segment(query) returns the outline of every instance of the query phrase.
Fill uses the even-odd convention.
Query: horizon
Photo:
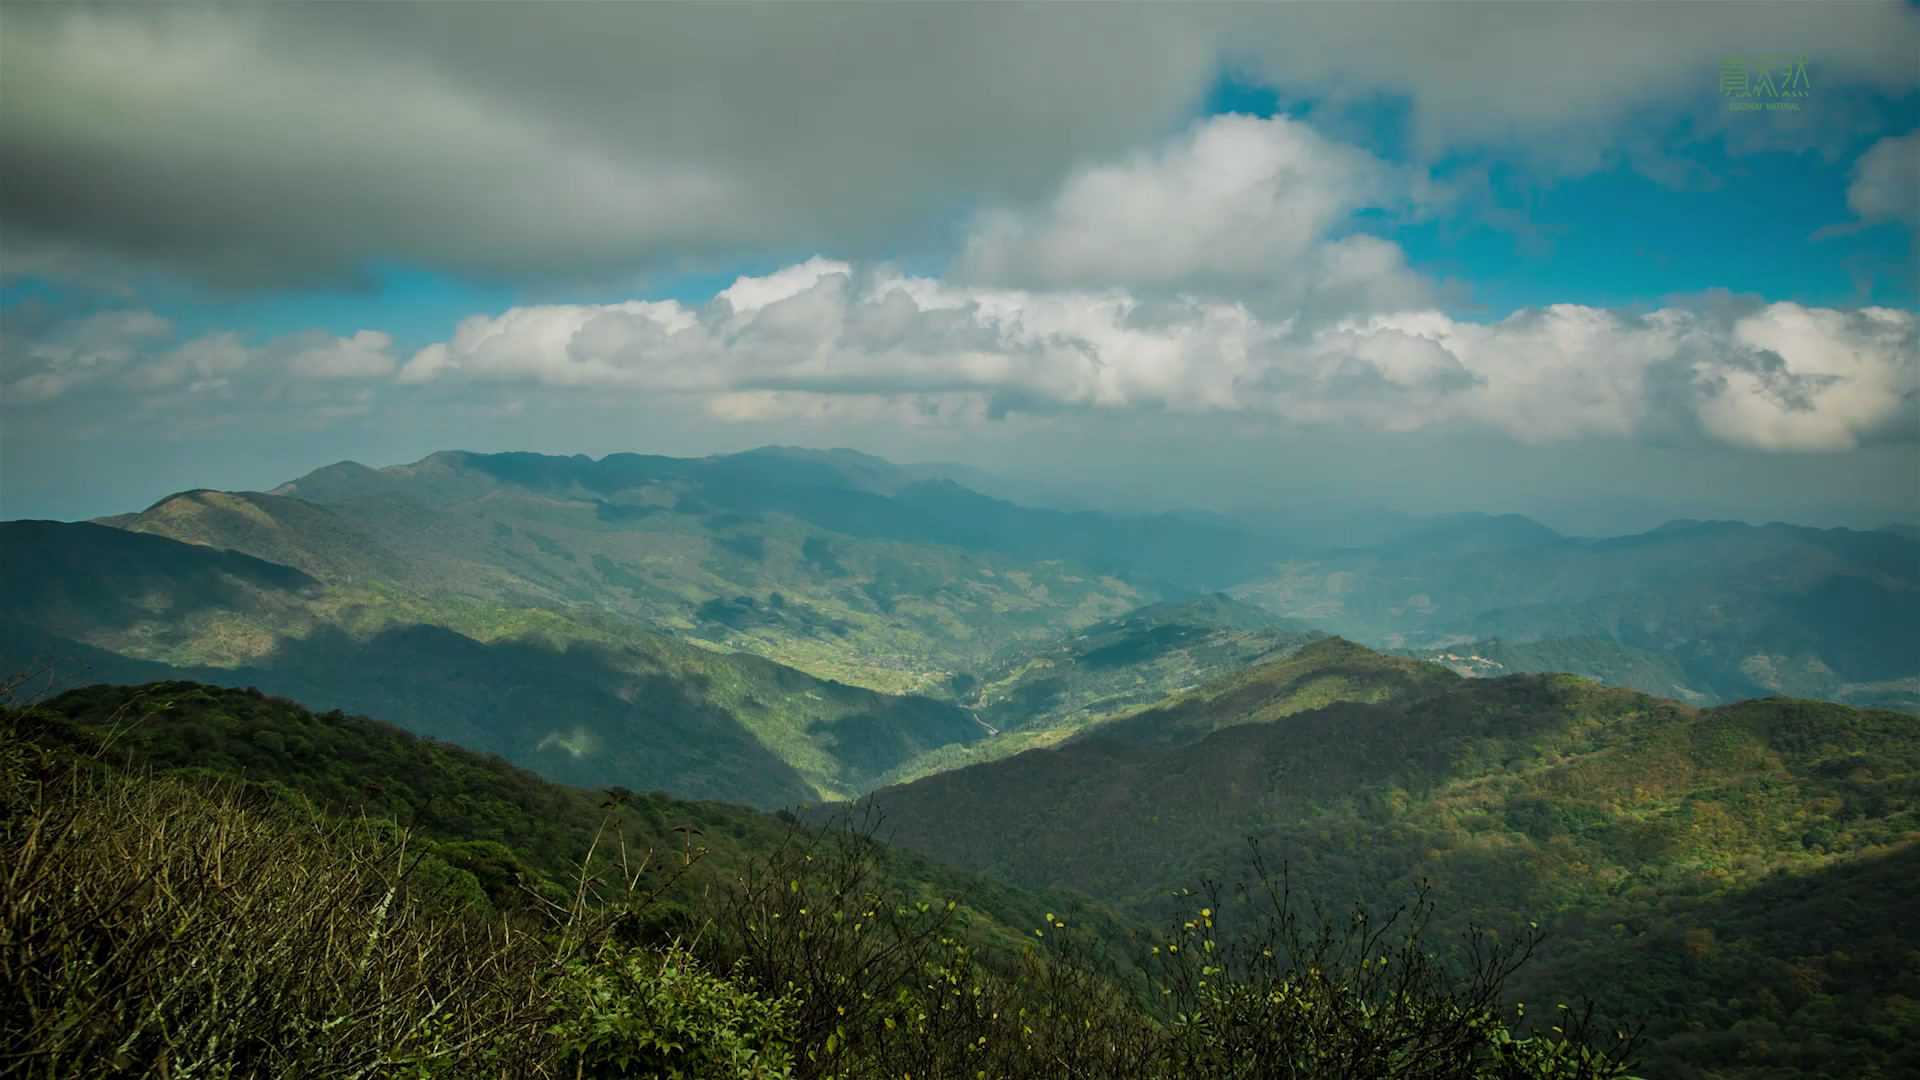
[[[1321,502],[1284,506],[1239,506],[1225,509],[1187,505],[1142,505],[1115,491],[1110,499],[1063,502],[1048,499],[1029,483],[1026,487],[1004,475],[956,461],[897,461],[852,446],[769,443],[690,456],[618,450],[601,453],[550,453],[522,450],[480,451],[446,446],[411,459],[377,462],[348,457],[305,468],[276,481],[252,487],[197,485],[164,492],[136,505],[126,504],[99,512],[65,517],[17,515],[0,511],[0,521],[86,522],[147,512],[169,500],[203,491],[266,494],[318,472],[342,466],[356,466],[376,471],[410,467],[442,455],[530,454],[563,459],[583,458],[595,462],[618,456],[664,457],[685,460],[709,460],[770,451],[794,451],[817,454],[851,453],[898,469],[962,469],[992,483],[979,487],[947,476],[938,478],[1002,501],[1037,509],[1090,510],[1123,517],[1191,513],[1222,515],[1248,528],[1261,518],[1290,509],[1312,515],[1348,516],[1383,513],[1404,516],[1410,523],[1438,521],[1453,517],[1518,518],[1545,526],[1568,540],[1595,540],[1637,535],[1674,525],[1731,523],[1757,528],[1779,525],[1798,528],[1867,532],[1920,527],[1920,520],[1889,520],[1863,525],[1871,516],[1858,516],[1849,524],[1761,516],[1722,516],[1677,514],[1650,521],[1656,510],[1640,508],[1641,523],[1614,531],[1583,531],[1566,528],[1552,520],[1556,515],[1509,508],[1470,508],[1421,512],[1384,504]]]

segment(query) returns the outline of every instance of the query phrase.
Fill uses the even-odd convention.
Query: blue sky
[[[0,516],[80,516],[124,510],[181,487],[264,485],[344,457],[384,464],[443,448],[706,453],[781,440],[1032,471],[1093,488],[1120,440],[1147,440],[1175,474],[1133,497],[1283,500],[1305,490],[1220,465],[1312,445],[1353,474],[1315,492],[1411,506],[1565,513],[1582,499],[1831,522],[1920,517],[1920,383],[1914,376],[1920,216],[1920,18],[1912,4],[1436,5],[944,5],[875,9],[856,34],[814,9],[572,8],[555,20],[513,3],[418,22],[404,9],[175,7],[169,11],[6,9],[0,73]],[[1716,80],[1726,54],[1808,56],[1809,92],[1796,112],[1732,111]],[[1471,480],[1516,450],[1551,450],[1561,471],[1495,488]],[[1408,453],[1435,470],[1416,484],[1394,465]]]

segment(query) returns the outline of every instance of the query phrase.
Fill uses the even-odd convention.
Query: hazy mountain
[[[1302,644],[1320,635],[1288,620],[1217,593],[1189,602],[1160,602],[1094,625],[1046,646],[1014,649],[977,671],[955,677],[955,691],[984,721],[1003,731],[1068,724],[1158,700],[1169,693]]]
[[[408,563],[347,518],[302,499],[252,492],[229,493],[203,489],[173,494],[141,512],[100,519],[99,524],[220,549],[230,549],[301,570],[315,578],[331,581],[404,580],[415,575]]]
[[[1698,704],[1705,702],[1708,696],[1685,686],[1685,675],[1671,658],[1600,637],[1574,637],[1570,638],[1545,638],[1520,644],[1492,638],[1440,648],[1405,651],[1405,655],[1436,662],[1457,673],[1473,677],[1498,677],[1515,674],[1567,672],[1607,685]]]
[[[978,493],[953,480],[980,478],[942,466],[898,466],[856,451],[770,447],[714,458],[438,453],[411,465],[374,469],[348,462],[324,468],[265,494],[189,491],[103,523],[259,556],[335,585],[378,583],[502,604],[602,615],[880,690],[972,694],[991,730],[1054,730],[1053,713],[1132,693],[1125,703],[1193,681],[1259,651],[1212,653],[1182,682],[1169,682],[1182,661],[1090,688],[1077,660],[1072,694],[1056,675],[1079,633],[1138,608],[1217,587],[1313,630],[1435,657],[1495,638],[1505,651],[1482,665],[1488,672],[1570,670],[1601,681],[1705,704],[1774,692],[1912,709],[1920,699],[1920,545],[1897,527],[1865,532],[1679,519],[1637,535],[1581,541],[1520,515],[1454,514],[1426,518],[1361,510],[1256,516],[1193,512],[1138,516],[1036,509]]]
[[[1368,550],[1331,552],[1288,562],[1278,575],[1231,589],[1234,596],[1323,629],[1389,648],[1455,651],[1475,641],[1498,637],[1513,648],[1540,642],[1597,639],[1659,658],[1637,666],[1630,685],[1644,685],[1654,668],[1672,665],[1660,690],[1712,702],[1777,692],[1865,703],[1909,701],[1920,670],[1920,543],[1888,531],[1820,530],[1780,524],[1757,527],[1735,522],[1674,521],[1646,533],[1595,541],[1570,541],[1519,518],[1456,520]],[[1621,654],[1608,658],[1596,654],[1564,665],[1598,673],[1620,669]],[[1541,650],[1542,656],[1568,653],[1565,645]]]
[[[0,627],[0,659],[14,671],[61,659],[88,663],[84,681],[184,678],[258,687],[325,707],[379,714],[410,729],[494,753],[560,781],[651,789],[771,807],[857,793],[897,766],[935,747],[982,738],[986,732],[964,709],[920,697],[888,695],[819,679],[751,655],[719,652],[608,620],[367,586],[326,585],[297,570],[231,552],[92,524],[0,523],[0,586],[11,599]]]
[[[1032,509],[980,495],[920,467],[900,467],[854,452],[769,448],[701,460],[615,454],[599,460],[524,454],[437,453],[415,464],[375,470],[347,462],[318,470],[265,495],[189,492],[108,524],[278,559],[332,582],[378,580],[507,604],[594,612],[771,658],[821,675],[886,690],[922,689],[1020,642],[1041,642],[1150,602],[1204,586],[1223,586],[1272,563],[1274,542],[1234,525],[1167,515],[1133,518]]]
[[[1033,747],[1051,745],[1089,727],[1196,686],[1211,677],[1290,654],[1321,635],[1220,593],[1190,601],[1153,604],[1043,645],[1011,649],[976,671],[954,675],[948,690],[991,733],[988,738],[941,746],[896,768],[883,779],[894,782],[1015,754]]]

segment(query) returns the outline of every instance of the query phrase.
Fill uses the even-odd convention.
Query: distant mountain
[[[1327,639],[1281,660],[1222,677],[1165,704],[1096,726],[1054,747],[929,776],[870,796],[901,844],[1022,886],[1070,887],[1143,915],[1164,916],[1202,901],[1170,891],[1207,875],[1221,882],[1219,919],[1249,878],[1249,837],[1296,895],[1337,913],[1351,900],[1373,909],[1430,882],[1453,949],[1466,949],[1468,921],[1496,930],[1537,921],[1549,932],[1552,977],[1528,980],[1533,994],[1590,984],[1616,1014],[1650,1017],[1654,1035],[1646,1075],[1836,1075],[1794,1048],[1822,1044],[1835,1061],[1882,1062],[1890,1042],[1834,1027],[1834,1009],[1898,1028],[1915,973],[1854,955],[1920,956],[1920,919],[1907,913],[1898,882],[1920,852],[1920,718],[1782,697],[1700,709],[1563,675],[1465,679],[1440,667]],[[1796,918],[1854,933],[1814,932],[1824,946],[1770,916],[1773,904],[1791,904]],[[1737,1063],[1771,1061],[1773,1073]]]
[[[939,747],[894,769],[885,779],[893,783],[945,769],[1001,758],[1038,746],[1049,745],[1223,673],[1284,656],[1321,636],[1262,610],[1216,593],[1192,601],[1155,603],[1043,645],[1011,649],[977,671],[958,674],[951,680],[951,694],[991,735],[987,738]]]
[[[1100,623],[1044,647],[1014,649],[980,671],[955,677],[955,690],[987,723],[1001,730],[1055,726],[1158,700],[1166,694],[1310,641],[1319,634],[1219,593],[1186,603],[1160,602]]]
[[[1529,673],[1570,673],[1607,685],[1697,704],[1705,703],[1707,696],[1685,685],[1685,675],[1672,658],[1600,637],[1544,638],[1519,644],[1494,638],[1445,647],[1404,651],[1404,655],[1436,662],[1459,674],[1483,678]]]
[[[298,570],[235,553],[90,523],[0,522],[0,588],[10,601],[0,621],[0,662],[14,672],[61,659],[88,663],[85,681],[179,679],[255,686],[325,707],[380,714],[417,732],[495,753],[557,780],[725,799],[767,808],[856,794],[899,765],[939,746],[982,738],[986,731],[963,709],[921,697],[888,695],[815,678],[755,656],[719,652],[608,620],[369,586],[327,585]]]
[[[287,562],[332,583],[379,581],[500,603],[598,613],[780,661],[820,675],[891,691],[920,689],[1021,642],[1038,643],[1152,601],[1228,584],[1271,564],[1279,554],[1273,541],[1234,526],[1167,515],[1134,518],[1032,509],[980,495],[918,467],[898,467],[855,451],[771,447],[717,458],[683,459],[622,454],[601,458],[442,452],[410,465],[375,470],[351,462],[329,466],[262,495],[191,492],[105,523]]]
[[[1134,704],[1260,656],[1250,638],[1220,649],[1165,649],[1184,631],[1168,626],[1127,647],[1104,622],[1161,602],[1181,604],[1223,587],[1232,598],[1295,621],[1290,630],[1338,634],[1382,649],[1437,656],[1497,638],[1505,652],[1481,665],[1488,672],[1571,670],[1601,681],[1704,704],[1777,693],[1920,711],[1920,543],[1895,527],[1867,532],[1677,519],[1638,535],[1579,541],[1521,515],[1456,514],[1422,518],[1366,509],[1255,516],[1192,512],[1132,516],[1023,507],[961,486],[964,468],[896,465],[856,451],[769,447],[699,460],[620,454],[601,458],[447,452],[383,470],[341,462],[264,493],[185,492],[102,524],[255,555],[334,587],[382,588],[618,620],[722,649],[749,652],[826,678],[879,690],[967,698],[985,730],[1050,741],[1110,708]],[[1081,633],[1113,647],[1168,651],[1157,665],[1084,663],[1073,657]],[[992,754],[1024,742],[1005,740],[962,755]]]
[[[1439,652],[1498,637],[1511,648],[1553,641],[1607,641],[1632,652],[1580,659],[1566,646],[1541,646],[1536,652],[1562,661],[1520,660],[1523,671],[1557,663],[1607,676],[1629,656],[1658,658],[1630,664],[1632,684],[1711,702],[1775,693],[1909,707],[1920,673],[1920,543],[1889,531],[1822,530],[1779,524],[1756,527],[1736,522],[1674,521],[1646,533],[1595,541],[1564,540],[1522,519],[1476,519],[1409,535],[1369,550],[1332,552],[1287,562],[1277,576],[1236,586],[1231,595],[1316,627],[1387,648]]]
[[[229,493],[202,489],[174,494],[141,512],[100,519],[99,524],[215,548],[239,551],[300,570],[317,579],[341,582],[406,579],[414,575],[405,560],[379,543],[353,522],[316,504],[294,498],[258,493]]]
[[[1458,556],[1516,552],[1555,547],[1566,543],[1566,538],[1547,526],[1519,514],[1490,515],[1479,513],[1459,513],[1434,517],[1380,545],[1376,549],[1425,556]]]

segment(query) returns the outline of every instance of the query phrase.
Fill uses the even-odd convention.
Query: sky
[[[443,449],[708,455],[773,443],[859,449],[898,461],[961,461],[1081,504],[1222,509],[1357,505],[1527,513],[1574,532],[1632,531],[1675,516],[1869,527],[1920,518],[1920,8],[1913,2],[901,3],[0,5],[0,518],[82,518],[139,509],[182,488],[264,489],[340,459],[394,465]]]

